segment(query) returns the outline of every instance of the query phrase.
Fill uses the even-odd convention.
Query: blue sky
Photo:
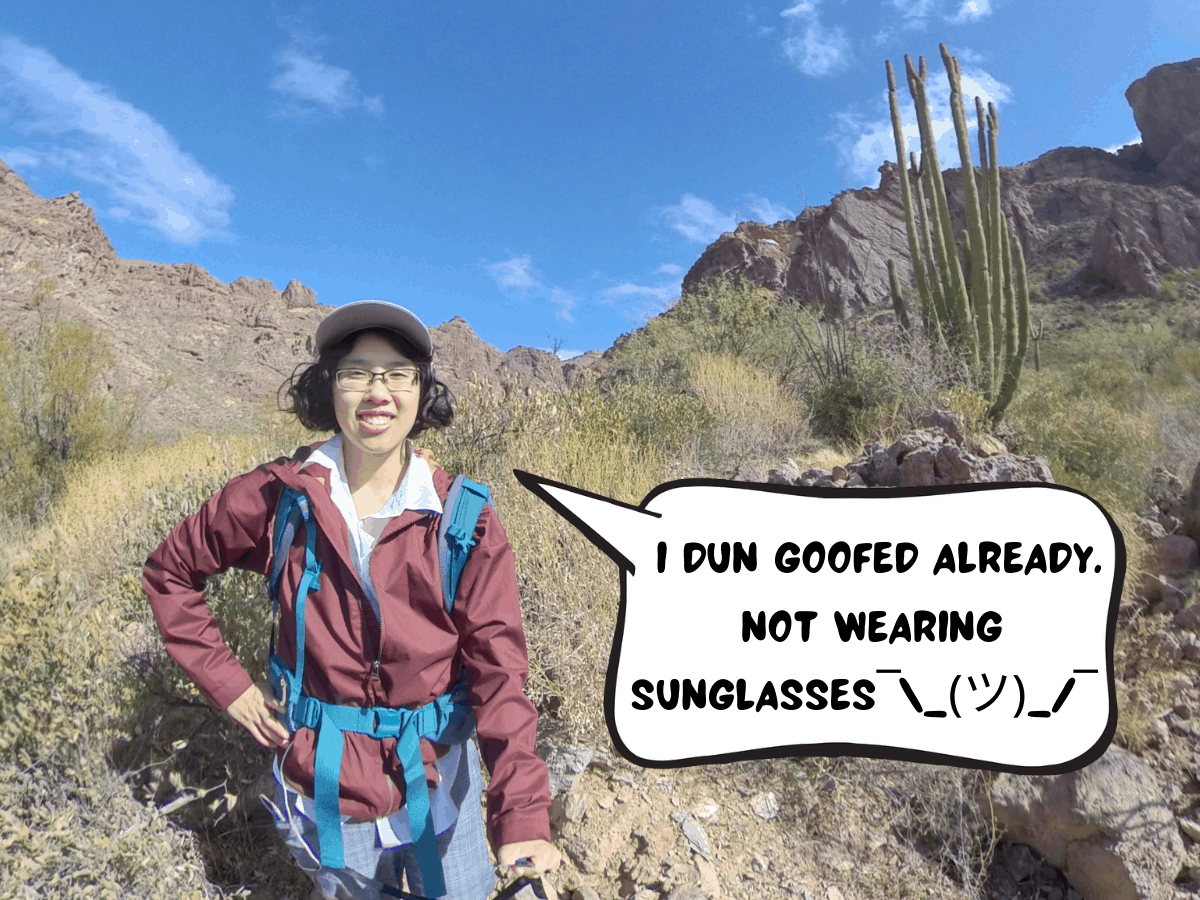
[[[325,305],[378,296],[408,305],[431,327],[459,314],[491,345],[561,346],[561,355],[601,348],[674,302],[682,276],[712,240],[741,220],[777,221],[847,189],[877,185],[879,163],[893,156],[883,61],[924,54],[946,97],[938,44],[944,40],[963,65],[966,92],[998,102],[1001,164],[1017,164],[1058,146],[1118,147],[1138,134],[1123,90],[1153,66],[1200,56],[1200,0],[782,0],[778,2],[418,3],[403,1],[291,5],[216,0],[202,4],[41,0],[8,5],[0,14],[0,155],[44,197],[80,190],[122,256],[162,262],[195,262],[226,282],[243,275],[270,279],[280,290],[292,277],[315,289]],[[943,164],[957,164],[948,133],[940,150]]]

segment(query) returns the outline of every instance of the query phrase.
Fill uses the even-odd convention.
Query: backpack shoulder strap
[[[487,487],[458,474],[454,480],[445,499],[437,534],[439,564],[444,604],[447,614],[452,615],[455,597],[461,575],[471,549],[475,543],[473,536],[479,518],[485,505],[490,504],[490,495]]]
[[[272,627],[269,650],[270,658],[274,659],[275,626],[279,608],[279,583],[288,553],[294,542],[298,528],[303,524],[306,533],[305,548],[305,571],[297,590],[294,606],[296,641],[296,659],[293,679],[296,685],[288,692],[287,703],[294,703],[303,678],[305,635],[305,601],[309,590],[319,582],[321,566],[316,554],[317,526],[311,511],[309,499],[304,493],[285,486],[281,494],[274,520],[272,556],[268,584],[268,596],[272,604]]]

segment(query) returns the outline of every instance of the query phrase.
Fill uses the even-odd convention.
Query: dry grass
[[[785,390],[772,373],[763,367],[750,364],[732,355],[703,353],[692,358],[689,369],[689,381],[692,389],[711,416],[714,426],[709,438],[714,469],[724,477],[735,479],[752,467],[762,469],[765,462],[785,456],[808,440],[807,414]]]
[[[0,547],[0,662],[10,676],[0,691],[0,742],[10,762],[0,769],[0,846],[11,852],[0,864],[0,896],[78,896],[201,897],[292,890],[302,882],[270,833],[219,802],[190,804],[175,818],[155,814],[154,807],[182,785],[249,798],[265,756],[236,728],[208,709],[162,650],[138,581],[142,561],[168,530],[232,476],[314,437],[274,416],[253,436],[196,436],[167,447],[138,447],[121,458],[72,469],[44,527],[7,533]],[[447,433],[420,437],[446,469],[488,481],[516,556],[532,669],[529,691],[543,714],[542,725],[580,743],[608,745],[601,699],[619,600],[619,571],[598,549],[516,482],[511,470],[521,469],[635,505],[661,482],[685,475],[731,476],[790,455],[803,467],[844,465],[860,447],[830,448],[807,443],[806,414],[759,362],[701,352],[688,357],[685,393],[642,383],[601,390],[595,383],[562,395],[468,391],[460,399],[458,424]],[[1189,345],[1127,347],[1115,339],[1081,360],[1062,346],[1047,346],[1042,374],[1028,372],[1009,415],[1024,452],[1049,456],[1056,479],[1094,495],[1112,513],[1127,540],[1128,572],[1116,653],[1131,692],[1121,695],[1119,744],[1141,748],[1175,665],[1154,639],[1158,623],[1140,614],[1131,589],[1146,567],[1146,549],[1131,524],[1149,466],[1155,460],[1194,461],[1200,429],[1199,358]],[[853,849],[854,896],[977,897],[996,834],[974,799],[978,774],[964,770],[846,759],[782,761],[751,767],[756,778],[788,800],[798,842]],[[254,577],[235,572],[211,581],[208,597],[228,641],[252,670],[261,665],[266,641],[261,587]],[[965,418],[967,431],[983,427],[978,396],[940,376],[926,359],[895,359],[891,378],[918,394],[938,397]],[[918,858],[936,861],[934,875],[914,864],[901,877],[874,862],[870,843],[853,836],[880,827]],[[873,428],[899,429],[919,403],[894,396]],[[1155,369],[1148,373],[1109,364],[1125,352]],[[834,793],[820,791],[818,780],[831,773],[841,787]]]

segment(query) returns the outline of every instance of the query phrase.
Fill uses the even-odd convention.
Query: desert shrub
[[[895,393],[888,382],[889,370],[881,361],[864,357],[854,360],[845,372],[826,379],[814,379],[806,385],[805,394],[810,412],[809,427],[814,435],[842,445],[858,446],[894,428],[896,414]]]
[[[6,849],[0,856],[0,896],[110,900],[134,896],[151,900],[198,900],[220,896],[206,881],[194,838],[171,825],[169,819],[133,800],[120,777],[110,772],[100,759],[80,763],[75,769],[50,775],[45,769],[24,769],[9,762],[0,763],[0,845]]]
[[[17,863],[6,871],[0,862],[0,897],[18,894],[23,883],[40,896],[70,896],[174,898],[216,896],[204,877],[225,885],[257,881],[285,886],[298,895],[303,880],[271,832],[255,827],[247,815],[257,805],[250,787],[266,766],[267,753],[222,714],[211,709],[164,650],[139,582],[143,560],[180,518],[192,512],[228,478],[292,448],[291,435],[285,450],[253,439],[199,437],[168,447],[150,447],[71,468],[48,521],[21,546],[5,545],[0,578],[0,664],[8,676],[0,690],[0,807],[14,812],[0,822],[0,840],[18,848]],[[224,637],[250,672],[265,675],[268,608],[260,577],[235,570],[211,580],[207,596]],[[47,829],[56,837],[48,842],[30,837]],[[158,805],[178,808],[167,816]],[[247,799],[235,814],[239,795]]]
[[[1141,502],[1145,481],[1159,444],[1154,421],[1136,404],[1132,372],[1122,372],[1106,360],[1100,360],[1030,375],[1010,410],[1010,421],[1019,436],[1021,451],[1046,457],[1057,481],[1081,490],[1106,505],[1131,509]]]
[[[31,339],[19,341],[6,334],[0,342],[0,506],[22,518],[38,517],[48,510],[51,498],[64,485],[66,466],[87,463],[107,454],[119,452],[128,445],[139,408],[135,398],[107,392],[103,381],[115,364],[108,338],[83,323],[69,320],[44,324]]]
[[[707,413],[711,425],[701,436],[700,442],[713,470],[728,478],[738,478],[752,462],[779,458],[794,453],[807,436],[807,416],[770,370],[742,361],[737,355],[704,353],[693,358],[689,368],[690,387]]]
[[[777,320],[787,306],[776,303],[769,291],[747,281],[725,277],[705,282],[692,292],[684,294],[669,312],[651,321],[618,344],[611,358],[611,369],[617,378],[629,380],[650,380],[677,389],[685,389],[691,359],[701,353],[736,356],[753,364],[770,366],[782,377],[787,377],[798,367],[799,360],[793,340]]]

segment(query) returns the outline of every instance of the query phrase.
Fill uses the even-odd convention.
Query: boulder
[[[1078,771],[1055,776],[1000,775],[990,789],[999,824],[1013,841],[1033,847],[1045,860],[1063,870],[1075,889],[1088,900],[1167,900],[1173,896],[1172,883],[1186,861],[1182,839],[1161,785],[1150,766],[1114,745],[1094,764]]]
[[[846,466],[851,475],[857,474],[868,486],[927,486],[993,482],[1028,482],[1055,483],[1046,462],[1040,458],[1031,456],[1015,456],[1006,452],[982,458],[956,444],[942,428],[933,426],[903,435],[886,448],[878,443],[868,445],[860,456]]]
[[[1131,84],[1125,94],[1131,108],[1147,154],[1156,162],[1159,172],[1186,181],[1194,180],[1200,173],[1200,58],[1157,66]]]
[[[1200,463],[1198,463],[1188,487],[1181,498],[1182,521],[1178,532],[1185,535],[1200,543]]]

